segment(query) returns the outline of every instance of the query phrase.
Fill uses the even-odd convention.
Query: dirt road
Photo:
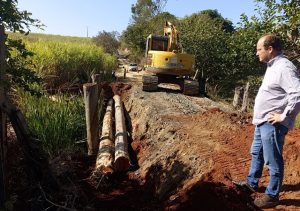
[[[251,115],[234,112],[227,106],[214,102],[207,98],[185,96],[174,89],[160,88],[158,92],[142,92],[140,83],[143,72],[128,72],[125,79],[119,78],[119,82],[115,89],[121,93],[131,120],[132,147],[136,154],[139,168],[131,173],[132,177],[139,179],[145,191],[150,191],[149,200],[154,200],[151,208],[178,210],[255,210],[251,202],[255,194],[251,196],[235,189],[232,185],[231,180],[242,180],[246,177],[249,166],[250,158],[249,152],[254,128],[251,124]],[[284,150],[285,164],[285,174],[283,190],[280,196],[281,201],[275,210],[300,210],[300,157],[300,130],[298,129],[290,132],[287,136]],[[266,168],[257,195],[262,195],[268,181],[268,173]],[[124,84],[131,84],[131,89],[123,91]],[[123,76],[120,71],[118,76]]]

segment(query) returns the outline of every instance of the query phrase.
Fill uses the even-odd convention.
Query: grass
[[[56,89],[60,87],[68,87],[76,84],[80,85],[88,81],[91,74],[97,73],[101,75],[101,81],[112,81],[111,71],[116,68],[117,59],[114,55],[106,54],[103,50],[92,43],[91,39],[87,38],[34,34],[30,34],[27,36],[11,33],[9,33],[9,37],[16,39],[22,39],[25,43],[27,48],[35,54],[29,61],[33,65],[33,70],[43,78],[43,88]],[[18,89],[16,101],[24,114],[30,129],[37,137],[41,142],[46,152],[52,157],[57,155],[64,151],[75,148],[75,142],[86,139],[86,133],[84,103],[82,96],[56,94],[54,99],[45,93],[42,97],[33,96]]]
[[[83,140],[86,136],[84,106],[82,97],[74,96],[56,95],[54,100],[48,96],[36,97],[22,91],[18,91],[18,103],[26,118],[30,129],[42,143],[45,150],[52,157],[58,154],[64,150],[74,148],[76,141]]]
[[[42,41],[45,42],[50,41],[64,43],[78,43],[82,44],[91,45],[92,44],[92,40],[91,38],[83,37],[66,36],[56,35],[45,34],[37,33],[30,33],[27,35],[26,36],[22,34],[18,33],[7,32],[10,38],[15,39],[21,39],[28,42],[38,42]]]
[[[294,127],[296,128],[300,128],[300,113],[299,113],[296,118],[295,125]]]

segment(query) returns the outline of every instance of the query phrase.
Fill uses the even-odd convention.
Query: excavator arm
[[[173,51],[178,51],[179,49],[179,36],[175,26],[171,23],[167,21],[165,22],[164,31],[164,36],[167,36],[169,38],[168,41],[168,51],[172,52]]]

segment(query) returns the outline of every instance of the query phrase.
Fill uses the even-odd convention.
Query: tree
[[[0,1],[0,24],[4,25],[4,27],[8,30],[15,32],[25,33],[30,31],[30,26],[38,27],[39,28],[43,26],[39,20],[31,18],[32,13],[29,12],[25,10],[26,11],[19,11],[17,7],[18,0],[6,0],[4,1]]]
[[[224,19],[220,13],[216,10],[204,10],[199,13],[201,14],[205,14],[209,16],[209,17],[215,21],[220,23],[222,25],[222,29],[226,31],[227,32],[233,32],[234,30],[234,28],[231,21],[227,19]]]
[[[231,22],[224,18],[215,10],[206,10],[185,17],[180,23],[181,40],[183,48],[189,53],[195,55],[196,63],[195,68],[199,70],[207,82],[207,87],[210,94],[225,96],[227,97],[231,95],[234,87],[239,83],[243,84],[251,76],[258,76],[262,74],[263,70],[262,66],[257,59],[255,54],[257,38],[261,35],[262,27],[261,22],[249,21],[246,15],[242,15],[240,26],[234,29]]]
[[[36,93],[31,84],[41,82],[40,78],[31,70],[31,64],[25,59],[29,56],[33,56],[32,52],[28,51],[25,47],[21,40],[11,40],[6,35],[7,53],[6,52],[7,60],[7,71],[6,73],[8,81],[8,86],[17,86],[21,87],[27,91],[31,91],[32,93]],[[31,18],[32,14],[26,11],[19,11],[17,7],[18,0],[7,0],[0,2],[0,24],[4,26],[6,30],[9,30],[15,32],[19,32],[24,34],[28,34],[31,26],[40,28],[43,26],[39,20]]]
[[[240,85],[244,85],[248,82],[250,82],[250,95],[256,95],[257,90],[259,86],[263,75],[265,70],[265,66],[261,63],[259,61],[256,56],[256,45],[259,38],[260,37],[267,32],[262,21],[255,17],[251,17],[250,20],[246,15],[242,14],[240,21],[237,26],[235,31],[227,42],[229,51],[227,57],[228,55],[228,68],[232,70],[232,79],[235,83],[234,86]]]
[[[291,56],[298,55],[300,54],[300,1],[294,0],[255,0],[257,3],[257,10],[259,13],[261,19],[265,24],[266,28],[270,32],[280,34],[289,50],[288,54]],[[260,6],[259,3],[263,4],[264,7]]]
[[[141,21],[144,22],[148,21],[153,17],[161,13],[167,2],[167,0],[137,0],[137,3],[131,7],[132,17],[132,21],[133,23],[137,23]]]
[[[159,32],[159,34],[163,34],[163,29],[164,21],[172,19],[172,20],[177,19],[172,15],[166,12],[162,12],[168,0],[137,0],[136,4],[132,5],[131,9],[132,15],[131,24],[127,28],[122,34],[121,39],[124,44],[131,50],[131,54],[135,57],[141,57],[144,53],[146,42],[147,36],[150,34]]]
[[[165,22],[165,21],[169,21],[175,24],[175,26],[178,21],[177,18],[173,15],[167,12],[162,12],[153,17],[147,21],[141,21],[134,23],[130,24],[124,32],[123,32],[121,40],[128,46],[133,54],[138,56],[144,55],[147,37],[151,34],[163,35],[163,29]]]
[[[226,61],[226,55],[229,50],[227,45],[227,41],[230,37],[231,33],[223,29],[224,24],[222,16],[215,12],[212,13],[218,15],[211,17],[211,11],[203,11],[185,17],[180,23],[179,30],[181,34],[180,40],[183,47],[186,52],[195,55],[196,65],[195,63],[195,68],[199,70],[204,77],[205,77],[208,84],[216,90],[220,89],[222,86],[222,80],[225,81],[231,73],[229,69],[227,69],[225,59]]]
[[[103,30],[102,32],[98,32],[98,35],[92,38],[93,41],[97,46],[101,46],[105,51],[106,52],[112,54],[117,54],[117,51],[120,45],[120,43],[118,39],[119,35],[119,34],[117,31],[107,32]]]

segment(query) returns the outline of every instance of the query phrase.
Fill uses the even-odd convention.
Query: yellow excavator
[[[192,80],[190,78],[192,75],[195,62],[195,59],[193,55],[185,53],[183,53],[179,45],[179,36],[175,26],[171,22],[166,21],[164,28],[164,36],[152,35],[152,34],[147,37],[144,70],[147,73],[142,76],[143,87],[143,91],[156,91],[158,88],[158,84],[163,83],[167,83],[178,84],[182,92],[187,95],[195,95],[199,94],[199,85],[198,81]]]

